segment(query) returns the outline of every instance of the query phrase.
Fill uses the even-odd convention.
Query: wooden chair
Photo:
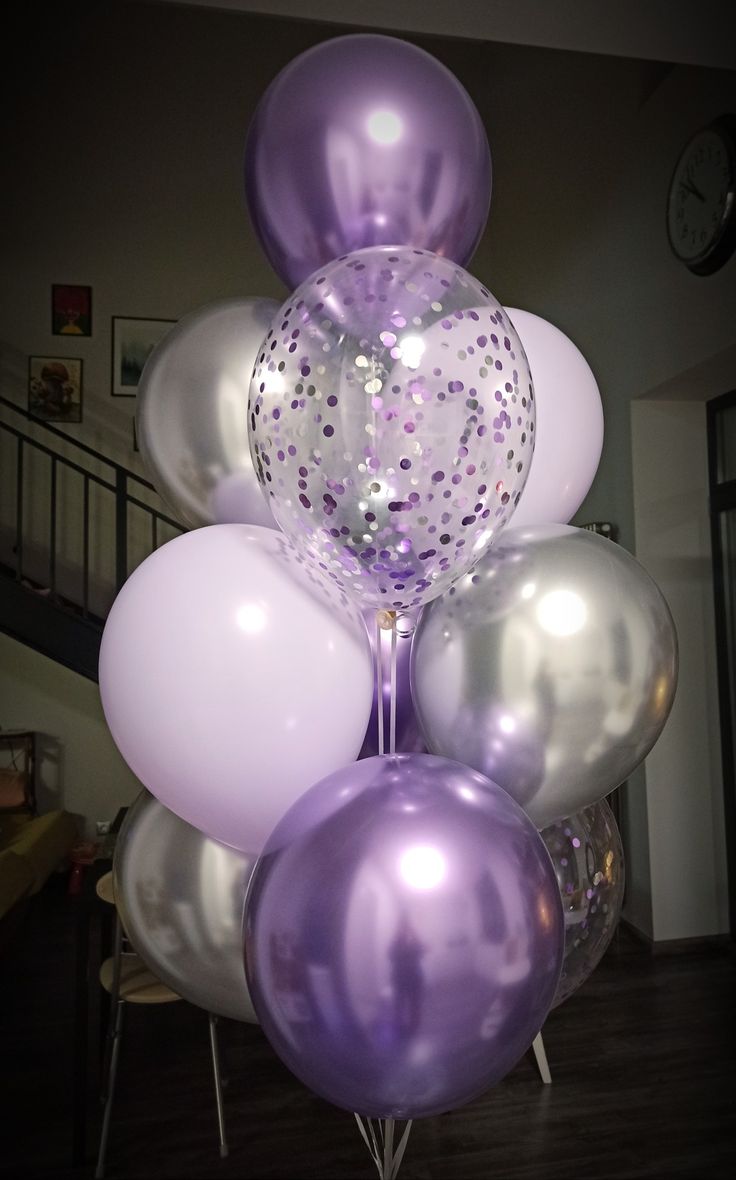
[[[105,1104],[95,1178],[101,1180],[104,1175],[111,1116],[122,1040],[124,1008],[126,1004],[152,1005],[178,1001],[181,997],[156,977],[146,966],[140,957],[131,947],[116,908],[113,954],[101,964],[99,975],[101,986],[110,994],[110,1013],[103,1066],[103,1086],[101,1099]],[[215,1016],[209,1012],[209,1036],[213,1067],[218,1124],[220,1157],[225,1157],[228,1153],[225,1130],[222,1090]],[[114,906],[112,872],[100,877],[96,887],[98,896],[104,901]]]

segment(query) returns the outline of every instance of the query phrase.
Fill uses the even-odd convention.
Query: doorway
[[[736,389],[707,402],[707,436],[710,513],[720,727],[724,796],[724,813],[727,856],[730,930],[732,938],[736,936],[736,582]]]

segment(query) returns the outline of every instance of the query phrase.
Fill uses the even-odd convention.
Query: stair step
[[[83,616],[79,610],[50,592],[46,593],[13,578],[0,574],[0,628],[12,637],[94,681],[98,680],[98,663],[103,624],[101,620]]]

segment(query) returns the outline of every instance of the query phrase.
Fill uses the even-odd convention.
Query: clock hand
[[[687,192],[697,197],[701,202],[705,202],[705,197],[689,178],[686,182],[685,180],[680,181],[681,187]]]

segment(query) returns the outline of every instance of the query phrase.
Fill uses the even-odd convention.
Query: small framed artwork
[[[146,361],[151,352],[164,337],[176,321],[170,320],[112,316],[112,396],[136,397],[139,381]]]
[[[89,337],[92,333],[92,318],[91,314],[92,288],[88,286],[52,284],[52,335],[71,335]]]
[[[613,541],[618,541],[618,526],[610,522],[604,522],[598,521],[583,524],[581,527]]]
[[[82,422],[82,360],[78,358],[41,357],[29,357],[29,378],[28,407],[31,414],[45,421],[76,423]]]

